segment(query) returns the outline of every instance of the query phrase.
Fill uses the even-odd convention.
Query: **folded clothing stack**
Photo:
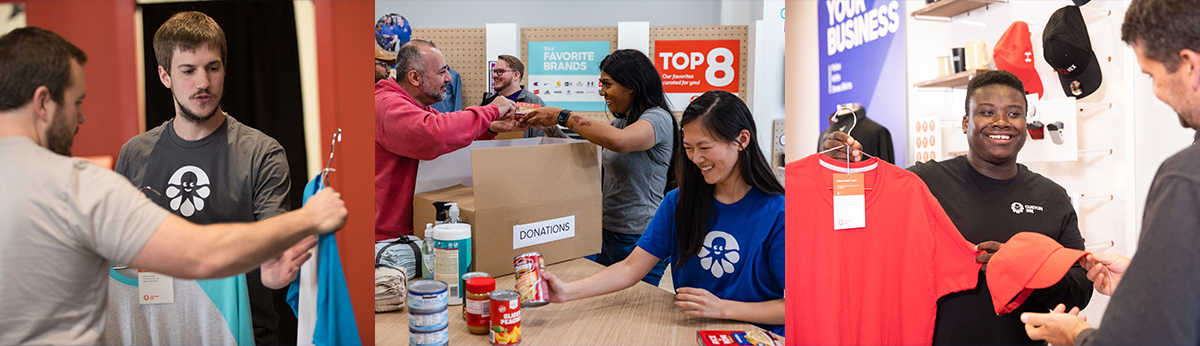
[[[404,310],[406,301],[406,294],[407,270],[402,267],[395,267],[388,265],[377,264],[375,268],[375,312],[387,312]]]

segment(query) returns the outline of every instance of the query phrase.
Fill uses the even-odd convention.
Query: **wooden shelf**
[[[926,6],[911,13],[912,17],[921,16],[942,17],[949,18],[990,4],[1007,2],[1007,0],[940,0],[932,4]]]
[[[914,83],[914,87],[921,88],[944,87],[959,87],[967,85],[971,78],[980,73],[989,70],[983,69],[977,70],[968,70],[954,74],[940,77],[930,80]]]

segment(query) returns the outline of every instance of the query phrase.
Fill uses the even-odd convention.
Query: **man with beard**
[[[545,103],[541,98],[532,92],[526,90],[520,83],[524,74],[525,66],[517,57],[509,55],[500,55],[491,72],[494,93],[485,94],[481,106],[491,103],[496,97],[503,97],[516,102],[535,104],[544,107]],[[557,126],[553,126],[544,131],[534,128],[530,128],[525,131],[524,137],[528,138],[545,136],[567,138],[566,134]]]
[[[395,62],[397,53],[388,51],[376,44],[375,49],[375,57],[376,61],[375,70],[375,81],[378,82],[389,77],[391,67]]]
[[[429,106],[446,98],[445,84],[451,81],[448,68],[441,51],[431,42],[414,38],[397,51],[396,78],[377,81],[375,85],[375,192],[376,205],[375,224],[376,242],[412,234],[412,198],[414,194],[419,160],[432,160],[439,156],[467,146],[475,139],[492,139],[500,132],[524,130],[515,117],[515,102],[499,96],[486,106],[474,106],[458,112],[440,113]]]
[[[1196,132],[1191,145],[1165,160],[1158,169],[1146,198],[1142,229],[1135,254],[1132,259],[1112,254],[1090,254],[1080,261],[1087,268],[1097,290],[1111,297],[1103,316],[1103,326],[1094,330],[1075,308],[1065,314],[1065,305],[1048,314],[1025,313],[1022,317],[1029,337],[1056,345],[1200,345],[1200,295],[1195,294],[1200,285],[1200,255],[1195,250],[1200,243],[1200,153],[1200,132]],[[1193,33],[1200,32],[1200,1],[1133,1],[1127,10],[1121,29],[1121,39],[1132,47],[1142,72],[1151,77],[1154,95],[1173,109],[1183,127],[1200,131],[1200,38]]]
[[[122,148],[115,170],[126,177],[136,186],[155,191],[150,197],[162,207],[195,223],[249,222],[271,218],[289,211],[289,168],[284,149],[272,138],[239,122],[221,109],[227,52],[225,34],[218,24],[205,14],[192,11],[175,14],[156,31],[153,42],[160,80],[171,92],[174,99],[175,117],[154,128],[129,140]],[[300,265],[310,256],[308,251],[317,243],[314,237],[301,242],[281,256],[262,264],[261,268],[247,273],[246,277],[255,342],[261,345],[279,344],[274,332],[280,318],[274,307],[272,290],[284,287],[297,277]],[[183,173],[193,172],[199,180],[210,184],[206,190],[184,191],[180,185]]]
[[[156,205],[119,175],[81,159],[69,158],[74,135],[85,120],[81,106],[87,89],[83,65],[88,60],[85,53],[58,35],[40,28],[20,28],[0,37],[0,73],[6,80],[0,84],[0,163],[0,225],[0,334],[0,345],[28,344],[97,345],[105,323],[108,276],[113,262],[185,279],[221,278],[250,270],[306,237],[331,232],[344,226],[347,213],[339,193],[322,191],[311,198],[305,207],[261,222],[199,226],[172,214]]]

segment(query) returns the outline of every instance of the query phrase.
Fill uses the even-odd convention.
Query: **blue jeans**
[[[640,235],[633,235],[613,232],[604,228],[603,232],[601,252],[589,258],[602,265],[609,266],[625,259],[635,248]],[[657,286],[661,280],[668,262],[668,258],[662,258],[641,281]]]

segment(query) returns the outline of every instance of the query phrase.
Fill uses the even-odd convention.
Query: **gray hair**
[[[432,48],[436,48],[433,42],[419,39],[413,39],[400,47],[397,51],[397,57],[396,70],[397,76],[405,76],[409,71],[416,70],[424,75],[426,67],[420,53],[421,46],[426,46]]]

